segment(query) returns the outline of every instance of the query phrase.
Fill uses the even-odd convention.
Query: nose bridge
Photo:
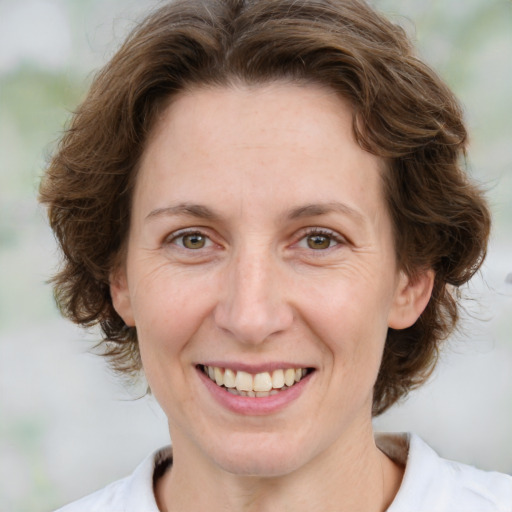
[[[225,291],[216,309],[216,321],[218,326],[232,334],[237,340],[247,343],[260,343],[270,336],[286,329],[292,322],[293,314],[284,294],[283,270],[280,265],[278,260],[269,248],[261,244],[242,248],[234,254],[226,276]]]

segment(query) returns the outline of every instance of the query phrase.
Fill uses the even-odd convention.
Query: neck
[[[278,510],[283,511],[303,512],[320,509],[344,512],[384,512],[391,503],[399,487],[403,471],[376,447],[371,427],[363,433],[359,432],[356,440],[352,437],[347,437],[351,442],[339,441],[300,468],[288,474],[271,477],[237,475],[225,471],[212,463],[198,462],[192,446],[174,441],[173,466],[157,485],[156,494],[160,509],[165,512],[186,512],[204,509],[231,512],[268,512]]]

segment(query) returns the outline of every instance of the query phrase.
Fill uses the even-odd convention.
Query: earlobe
[[[125,269],[123,268],[119,268],[112,272],[111,272],[109,284],[110,284],[110,291],[113,307],[128,327],[134,327],[135,323],[133,315],[131,302]]]
[[[412,278],[400,270],[399,282],[395,294],[392,307],[388,319],[388,327],[395,329],[404,329],[413,325],[425,309],[430,299],[434,282],[435,274],[432,268],[419,273]]]

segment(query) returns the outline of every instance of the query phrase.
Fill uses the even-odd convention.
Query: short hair
[[[229,86],[235,83],[262,84],[276,81],[327,86],[349,102],[353,110],[353,133],[361,148],[385,160],[384,189],[393,227],[398,264],[412,279],[427,268],[436,271],[431,299],[414,326],[401,330],[388,329],[381,367],[374,388],[373,415],[380,414],[428,378],[437,360],[440,345],[457,324],[460,306],[457,289],[477,271],[485,256],[490,226],[490,214],[481,191],[469,179],[463,169],[467,137],[461,107],[451,91],[428,65],[418,59],[404,29],[383,17],[362,0],[178,0],[160,7],[135,28],[115,55],[96,76],[83,103],[74,114],[40,184],[40,200],[48,206],[49,221],[63,252],[63,265],[53,279],[56,300],[63,314],[82,326],[101,325],[103,337],[101,344],[113,368],[129,377],[141,369],[136,329],[127,327],[112,306],[108,277],[122,256],[128,232],[132,193],[140,159],[157,116],[174,95],[193,86]]]

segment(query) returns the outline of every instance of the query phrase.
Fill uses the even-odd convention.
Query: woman
[[[101,324],[105,352],[114,368],[125,375],[144,371],[149,387],[167,415],[172,446],[148,457],[131,476],[66,507],[65,511],[319,510],[378,511],[512,511],[512,477],[445,461],[414,435],[374,436],[371,420],[425,380],[435,364],[439,345],[457,323],[457,287],[471,278],[485,257],[490,221],[485,199],[459,167],[467,137],[457,100],[431,69],[417,59],[403,31],[359,1],[325,0],[184,0],[167,4],[138,26],[95,81],[67,131],[41,185],[41,195],[66,260],[55,281],[57,299],[65,315],[82,325]]]

